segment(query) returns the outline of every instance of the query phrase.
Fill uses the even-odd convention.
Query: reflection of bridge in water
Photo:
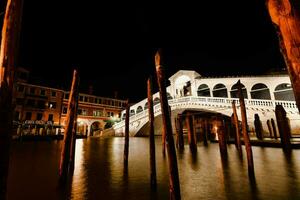
[[[186,110],[207,112],[212,113],[219,113],[230,117],[232,113],[232,101],[235,100],[236,102],[239,119],[241,119],[239,107],[239,102],[237,96],[237,81],[241,80],[246,105],[249,129],[253,128],[254,114],[258,114],[263,124],[265,130],[267,130],[266,121],[272,118],[276,120],[275,113],[275,106],[279,104],[283,106],[287,112],[287,116],[290,120],[292,131],[294,134],[299,128],[300,118],[294,97],[290,81],[289,76],[285,74],[275,75],[256,76],[244,77],[233,77],[213,78],[201,77],[196,71],[189,71],[181,70],[169,78],[171,84],[167,88],[169,99],[169,103],[172,113],[172,123],[175,130],[174,119],[177,114]],[[148,120],[148,111],[147,98],[130,107],[130,135],[133,136],[148,134],[145,130]],[[159,116],[161,115],[159,99],[159,93],[153,94],[154,102],[154,114],[156,118],[157,131],[156,134],[160,134],[161,119]],[[115,135],[123,135],[126,122],[122,121],[114,125],[113,128]],[[124,120],[125,114],[123,110],[122,115]]]

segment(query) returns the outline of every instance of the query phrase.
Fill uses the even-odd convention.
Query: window
[[[18,88],[18,92],[24,92],[24,86],[23,85],[19,85]]]
[[[79,96],[79,101],[83,101],[83,96]]]
[[[30,88],[30,94],[35,94],[35,88]]]
[[[56,92],[54,91],[52,91],[51,94],[52,97],[56,97]]]
[[[24,99],[22,98],[16,98],[16,104],[19,105],[23,105],[24,101]]]
[[[56,102],[49,102],[49,106],[47,106],[51,109],[55,109],[56,107]]]
[[[103,111],[101,110],[93,110],[93,116],[98,116],[98,117],[103,115]]]
[[[18,121],[19,120],[19,116],[20,114],[17,110],[14,114],[14,120]]]
[[[35,101],[32,99],[28,99],[27,102],[27,106],[32,107],[36,106],[35,105]]]
[[[65,93],[64,99],[65,97],[65,99],[69,99],[69,93]]]
[[[87,115],[87,111],[84,109],[78,109],[78,115]]]
[[[37,120],[42,120],[43,114],[41,113],[37,113],[36,121]]]
[[[26,120],[31,120],[32,114],[31,112],[26,112],[25,119]]]
[[[67,114],[67,107],[63,107],[63,114]]]
[[[84,97],[84,102],[88,102],[88,97]]]
[[[46,92],[44,89],[41,89],[40,91],[40,95],[45,96]]]
[[[53,114],[49,114],[48,119],[48,121],[53,121]]]
[[[82,115],[87,115],[87,110],[83,109],[82,110]]]
[[[46,102],[41,100],[40,99],[37,103],[37,108],[41,109],[45,109],[46,106]]]

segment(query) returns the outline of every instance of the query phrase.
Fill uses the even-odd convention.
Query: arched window
[[[148,109],[148,102],[146,102],[144,106],[144,110]]]
[[[238,86],[237,88],[238,85],[236,84],[235,83],[232,87],[230,92],[231,98],[239,98],[238,93],[238,88],[237,90]],[[248,99],[247,92],[247,91],[244,85],[241,83],[242,93],[245,99]]]
[[[153,102],[153,105],[156,105],[160,103],[160,99],[157,97],[156,97]]]
[[[135,110],[130,110],[130,116],[136,115],[135,114]]]
[[[295,96],[294,98],[293,90],[291,84],[287,83],[284,83],[280,84],[276,87],[274,92],[275,100],[290,101],[295,101]]]
[[[223,84],[218,84],[214,86],[213,91],[213,97],[222,97],[227,98],[228,96],[227,89],[225,85]]]
[[[142,106],[138,106],[137,111],[136,109],[136,113],[139,113],[143,111],[143,110]]]
[[[167,99],[170,100],[168,99],[173,99],[171,95],[169,95],[171,94],[167,92]]]
[[[198,88],[197,92],[198,96],[201,96],[210,97],[210,90],[208,86],[209,85],[203,84],[201,84]]]
[[[251,99],[264,99],[269,100],[271,99],[270,92],[269,88],[264,84],[260,83],[259,83],[257,84],[256,84],[252,87],[250,92],[251,96]]]

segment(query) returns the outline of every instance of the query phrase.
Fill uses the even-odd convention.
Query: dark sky
[[[263,0],[248,0],[180,1],[179,3],[153,0],[149,1],[145,0],[138,3],[131,3],[127,1],[95,1],[87,0],[83,1],[59,0],[44,1],[38,0],[25,0],[19,64],[20,66],[30,69],[35,81],[41,80],[45,82],[66,87],[69,87],[73,67],[79,68],[81,75],[81,85],[83,92],[89,84],[93,84],[96,95],[111,96],[118,90],[121,98],[129,98],[134,102],[146,97],[146,80],[149,75],[154,73],[154,53],[159,46],[164,49],[166,73],[168,77],[180,69],[193,69],[205,76],[240,74],[259,74],[268,72],[271,68],[280,69],[285,67],[279,51],[277,37],[270,20]]]

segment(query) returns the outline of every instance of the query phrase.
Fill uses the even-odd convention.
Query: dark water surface
[[[142,200],[151,199],[169,199],[168,190],[168,177],[167,158],[162,157],[160,136],[156,140],[156,154],[158,187],[156,191],[151,191],[149,183],[149,147],[148,138],[130,138],[129,161],[129,170],[126,176],[123,172],[123,158],[124,138],[93,138],[77,140],[75,170],[66,187],[58,184],[58,170],[61,141],[47,142],[33,142],[13,143],[12,148],[12,155],[10,165],[8,192],[8,199],[44,200],[53,199],[134,199]],[[192,156],[187,145],[183,153],[177,152],[181,187],[182,199],[269,199],[273,200],[282,199],[300,199],[300,150],[293,150],[292,154],[286,157],[281,149],[253,147],[256,181],[248,180],[246,155],[244,151],[243,160],[239,159],[238,155],[233,145],[228,146],[229,162],[221,162],[218,144],[211,144],[207,147],[200,144],[196,155]]]

